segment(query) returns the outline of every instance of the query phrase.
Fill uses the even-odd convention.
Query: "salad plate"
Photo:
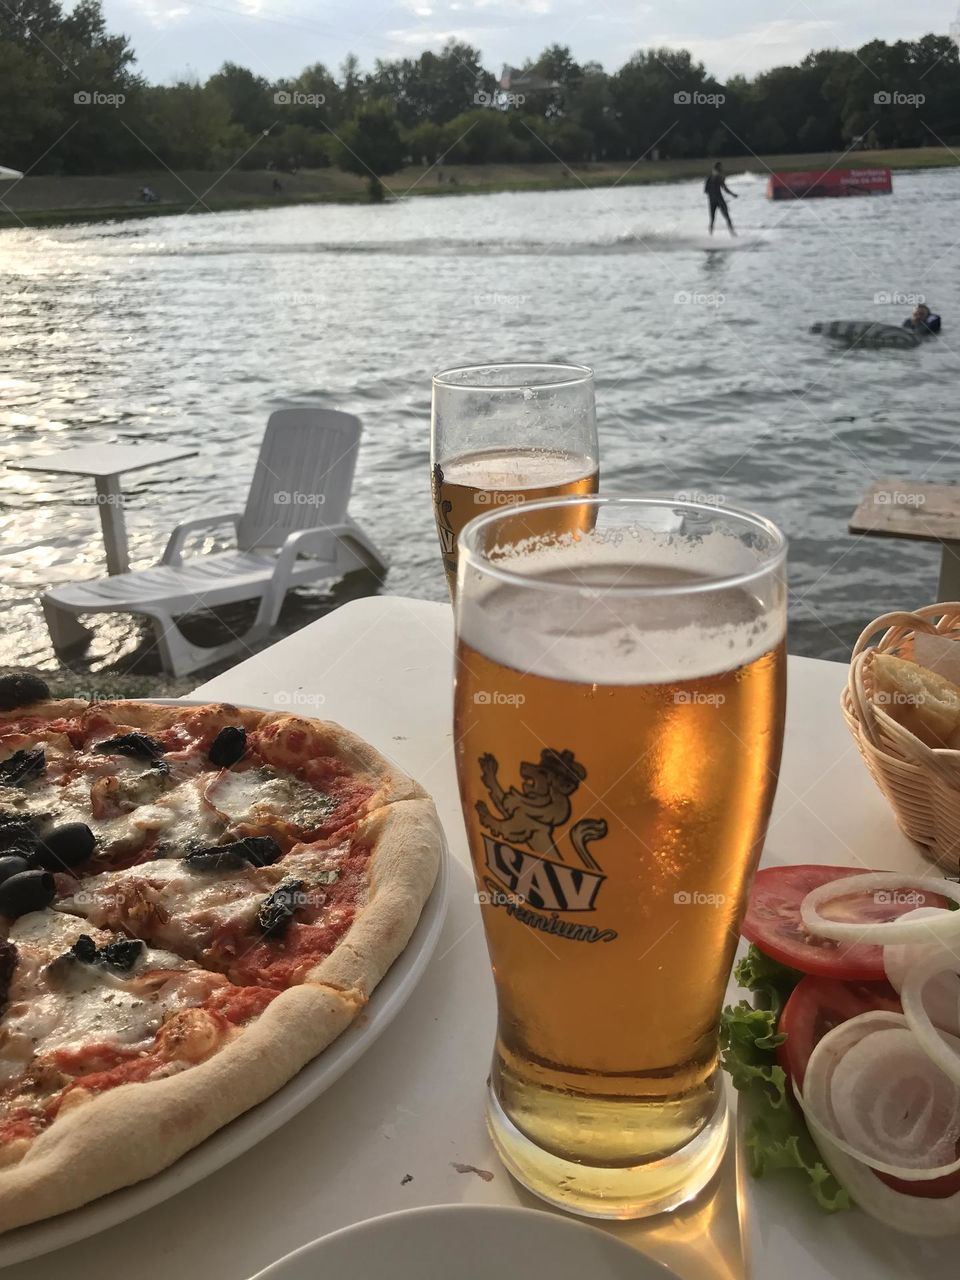
[[[724,1063],[737,1090],[738,1185],[747,1275],[785,1280],[828,1280],[850,1276],[882,1280],[946,1280],[958,1276],[960,1173],[950,1171],[960,1150],[960,1042],[949,1034],[960,1016],[955,957],[959,920],[949,908],[958,896],[958,887],[931,870],[918,874],[803,864],[764,867],[756,877],[743,927],[744,938],[724,1014]],[[947,1169],[936,1182],[917,1178],[916,1170]],[[886,1168],[883,1182],[853,1151]]]

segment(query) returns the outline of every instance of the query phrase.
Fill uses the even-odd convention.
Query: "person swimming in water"
[[[704,190],[709,199],[710,222],[709,227],[710,234],[713,234],[716,215],[718,211],[722,214],[728,226],[731,235],[736,235],[730,216],[724,194],[729,194],[734,198],[738,198],[737,193],[733,192],[727,185],[721,162],[717,161],[706,180]]]
[[[903,322],[903,327],[914,331],[918,337],[926,337],[940,332],[941,326],[941,318],[938,314],[934,314],[926,304],[921,303],[915,309],[911,316]]]

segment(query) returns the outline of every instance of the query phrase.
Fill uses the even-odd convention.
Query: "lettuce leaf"
[[[758,1008],[745,1001],[724,1009],[721,1024],[721,1063],[739,1094],[744,1117],[743,1135],[749,1170],[756,1177],[781,1169],[794,1169],[805,1175],[811,1193],[822,1210],[833,1212],[851,1207],[849,1196],[825,1165],[790,1094],[786,1074],[776,1061],[776,1049],[787,1037],[776,1029],[783,1005],[802,975],[772,960],[752,946],[734,972],[739,983],[754,992]]]
[[[746,954],[737,964],[734,970],[734,976],[741,987],[754,993],[754,1005],[758,1008],[773,1010],[778,1020],[783,1007],[795,987],[804,975],[800,972],[788,967],[769,957],[751,943]]]

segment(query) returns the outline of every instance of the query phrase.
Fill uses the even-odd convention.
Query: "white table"
[[[202,1275],[205,1280],[242,1280],[303,1243],[352,1222],[408,1207],[453,1202],[542,1205],[509,1179],[491,1147],[483,1122],[484,1086],[494,1034],[494,997],[460,812],[451,747],[452,618],[449,606],[394,597],[353,602],[209,682],[191,695],[313,714],[339,721],[369,740],[432,791],[445,826],[453,859],[450,910],[436,953],[410,1003],[353,1069],[301,1115],[237,1161],[177,1197],[99,1236],[16,1268],[16,1280],[103,1280],[104,1275],[135,1273],[138,1280]],[[841,720],[838,703],[847,668],[839,664],[792,657],[784,766],[765,860],[901,866],[921,864],[868,775]],[[683,1280],[742,1280],[743,1271],[732,1156],[718,1180],[696,1205],[657,1220],[606,1227],[671,1265]],[[494,1172],[492,1181],[454,1171],[453,1161]],[[517,1275],[533,1260],[518,1260]]]
[[[134,446],[111,444],[103,444],[73,449],[24,461],[7,462],[8,467],[15,470],[89,476],[94,480],[109,575],[120,574],[130,569],[123,506],[125,502],[119,477],[125,472],[149,468],[197,455],[198,449],[160,445]]]

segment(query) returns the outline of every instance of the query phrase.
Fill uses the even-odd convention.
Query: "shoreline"
[[[312,204],[367,203],[366,181],[335,169],[320,169],[288,174],[264,170],[233,172],[223,176],[193,170],[179,177],[163,170],[119,175],[27,177],[12,183],[0,183],[0,229],[273,208]],[[607,188],[689,180],[704,176],[713,159],[623,162],[619,163],[593,162],[568,166],[562,164],[411,166],[383,180],[392,199],[435,196]],[[840,164],[848,168],[885,167],[898,172],[960,166],[960,158],[946,147],[780,156],[725,158],[724,163],[731,178],[748,171],[764,178],[770,170],[787,171],[826,168]],[[150,186],[162,196],[158,203],[145,204],[126,196],[143,186]],[[269,190],[275,176],[285,188],[277,195]],[[177,198],[185,187],[190,197]]]

